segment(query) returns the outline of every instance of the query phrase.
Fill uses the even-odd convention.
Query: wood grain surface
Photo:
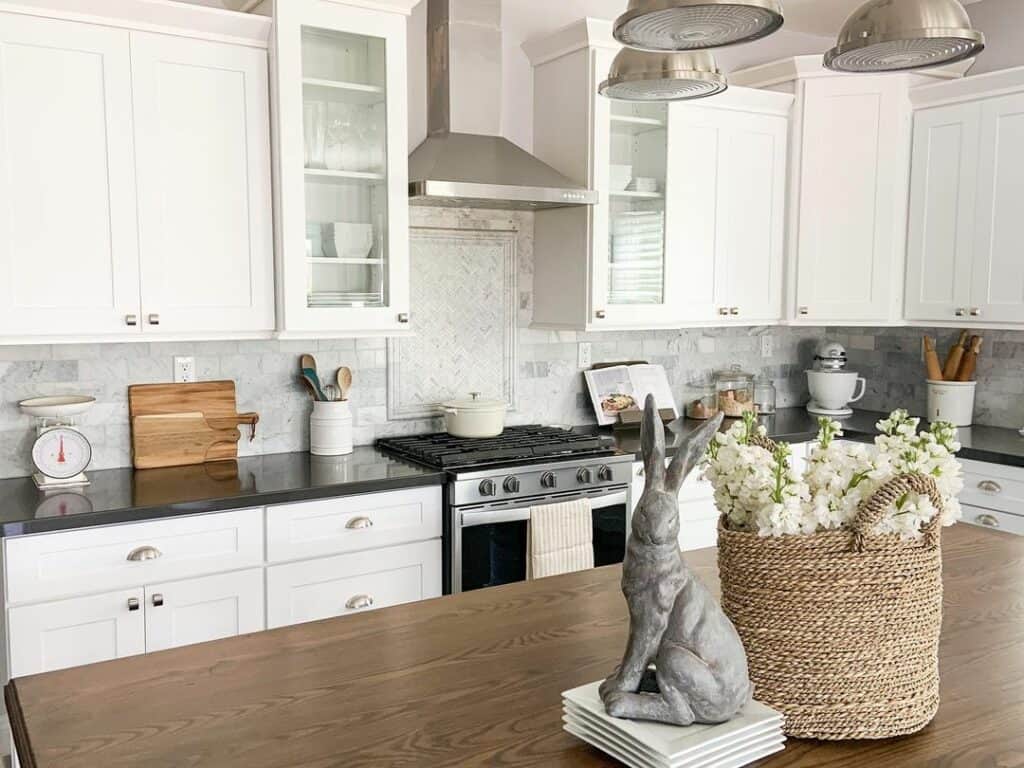
[[[181,768],[194,765],[214,768],[327,768],[331,766],[613,766],[618,764],[560,730],[560,692],[607,675],[620,655],[626,632],[624,602],[618,590],[618,566],[478,592],[15,680],[6,687],[7,704],[24,768]],[[786,768],[908,766],[1011,768],[1024,765],[1024,539],[962,525],[946,531],[944,545],[946,614],[941,652],[942,704],[935,722],[916,736],[877,742],[827,743],[791,740],[785,751],[756,765]],[[714,549],[686,555],[692,567],[717,591]]]

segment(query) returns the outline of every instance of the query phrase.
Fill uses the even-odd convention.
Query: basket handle
[[[858,552],[863,552],[869,539],[872,538],[871,530],[881,521],[888,511],[905,493],[912,492],[927,496],[940,513],[943,507],[942,499],[934,479],[920,473],[908,473],[896,477],[882,485],[870,498],[862,502],[852,523],[854,549]],[[936,514],[927,524],[924,529],[926,547],[933,547],[938,544],[941,525],[940,514]]]

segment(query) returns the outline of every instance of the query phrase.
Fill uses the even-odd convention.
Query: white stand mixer
[[[842,418],[852,416],[854,411],[848,406],[862,399],[866,392],[866,380],[854,372],[845,371],[848,360],[845,348],[839,343],[832,341],[825,341],[818,345],[814,359],[814,369],[806,371],[811,400],[807,407],[808,412],[814,415]],[[858,384],[861,390],[857,394]]]

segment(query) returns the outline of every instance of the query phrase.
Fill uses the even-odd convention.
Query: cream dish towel
[[[593,535],[593,523],[590,500],[583,499],[576,501],[533,507],[528,527],[527,554],[527,579],[534,579],[594,568]]]

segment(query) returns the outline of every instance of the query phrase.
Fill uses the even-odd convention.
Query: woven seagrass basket
[[[746,649],[756,698],[785,714],[784,732],[791,737],[833,740],[886,738],[918,732],[932,720],[939,706],[938,649],[942,615],[942,591],[939,523],[937,515],[920,540],[905,541],[894,535],[870,535],[875,524],[901,495],[909,491],[928,495],[938,510],[942,503],[933,479],[919,475],[903,475],[892,480],[862,505],[851,529],[772,538],[728,530],[724,519],[719,522],[718,554],[723,608],[737,628]]]

